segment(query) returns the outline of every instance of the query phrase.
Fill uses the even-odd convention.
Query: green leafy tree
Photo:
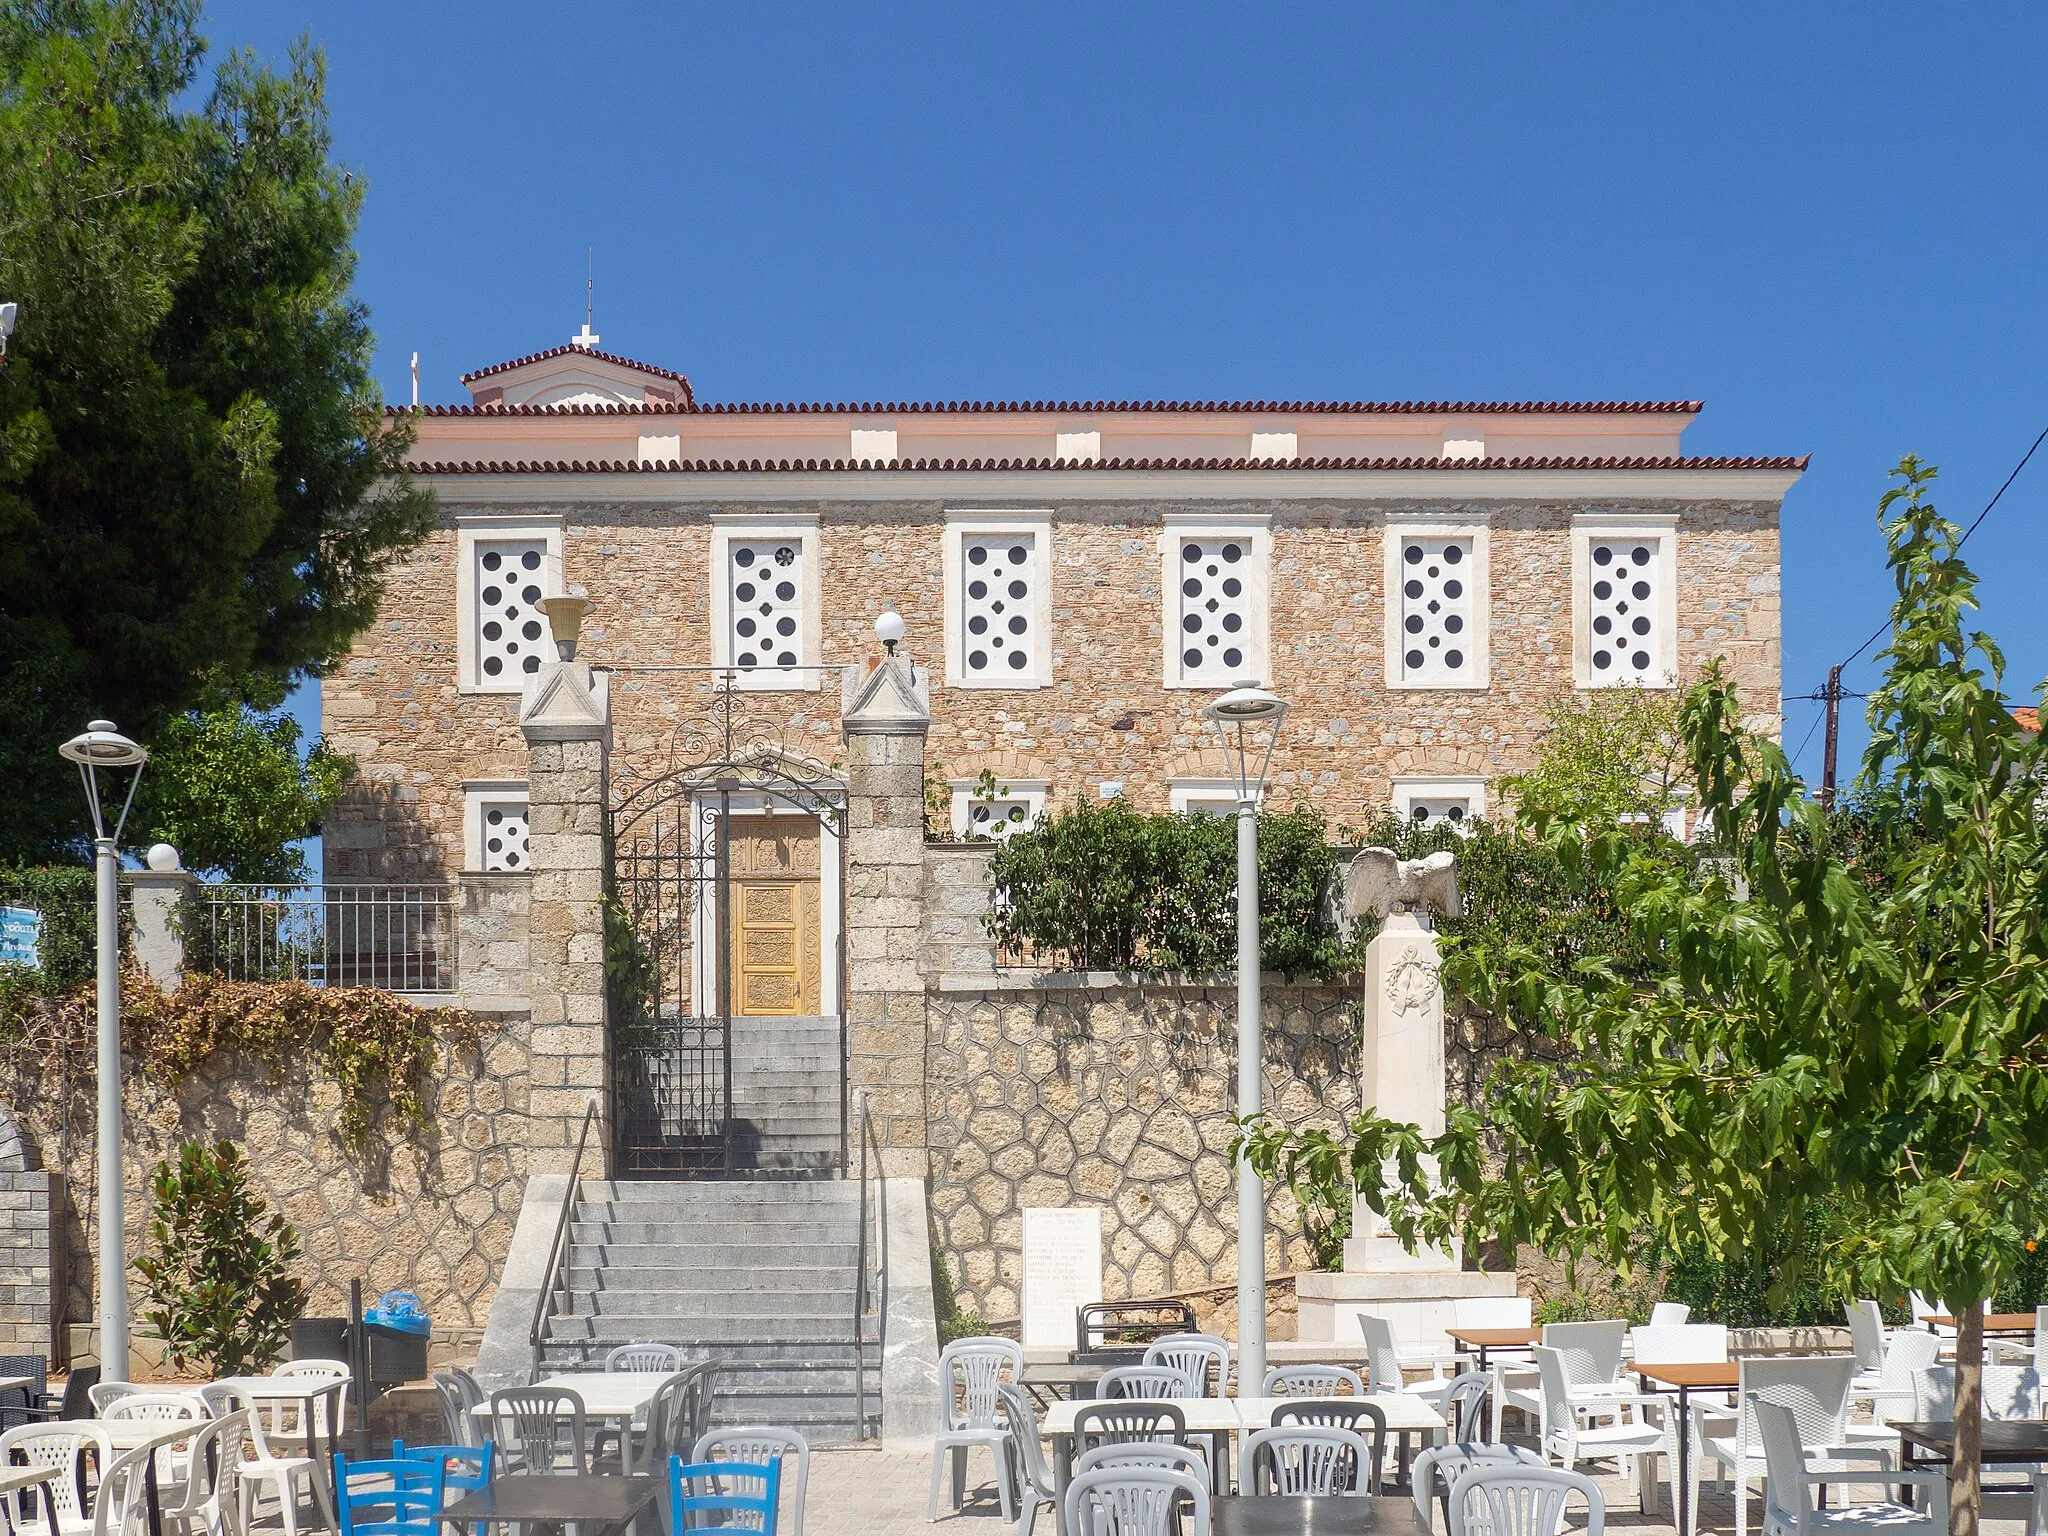
[[[374,614],[384,571],[431,527],[432,499],[403,476],[408,422],[386,422],[371,374],[372,339],[363,307],[349,295],[363,183],[331,163],[322,57],[302,43],[283,74],[233,52],[204,83],[197,0],[0,0],[0,296],[21,303],[18,328],[0,365],[0,777],[0,858],[46,858],[77,841],[84,813],[75,775],[54,750],[92,715],[106,715],[149,745],[169,721],[222,698],[274,709],[295,679],[333,663]]]
[[[146,1325],[165,1342],[169,1363],[180,1371],[196,1366],[216,1378],[263,1370],[281,1358],[289,1341],[290,1325],[306,1307],[307,1287],[292,1271],[302,1254],[298,1232],[253,1188],[246,1157],[226,1139],[211,1147],[195,1139],[180,1145],[176,1165],[160,1160],[150,1181],[153,1208],[144,1251],[136,1265],[146,1284]]]
[[[1563,695],[1551,700],[1537,763],[1528,773],[1504,777],[1500,788],[1515,802],[1518,819],[1538,828],[1565,821],[1583,825],[1660,825],[1665,814],[1687,799],[1685,754],[1676,704],[1669,696],[1629,687]]]
[[[1624,1272],[1641,1249],[1735,1258],[1775,1244],[1781,1294],[1802,1283],[1810,1228],[1840,1221],[1815,1261],[1866,1296],[1896,1297],[1913,1287],[1962,1305],[1951,1531],[1978,1531],[1982,1303],[2018,1281],[2048,1207],[2048,843],[2036,805],[2044,749],[2020,730],[2001,698],[2002,655],[1990,637],[1967,628],[1976,580],[1957,554],[1961,534],[1927,499],[1933,470],[1908,457],[1879,507],[1897,591],[1884,679],[1870,698],[1871,743],[1860,774],[1858,805],[1883,830],[1841,839],[1775,744],[1744,731],[1735,692],[1716,669],[1687,695],[1680,724],[1699,803],[1750,892],[1743,902],[1720,876],[1700,880],[1621,829],[1559,823],[1545,843],[1565,867],[1584,867],[1613,889],[1624,922],[1664,963],[1638,976],[1592,954],[1565,968],[1525,945],[1451,944],[1446,981],[1496,1014],[1561,1045],[1571,1064],[1512,1057],[1492,1077],[1484,1113],[1453,1107],[1445,1135],[1427,1146],[1414,1128],[1363,1115],[1350,1128],[1351,1175],[1404,1236],[1488,1238],[1569,1255],[1598,1252]],[[1248,1129],[1254,1161],[1283,1177],[1303,1148],[1276,1126]]]
[[[280,884],[303,881],[308,873],[304,853],[293,844],[317,831],[322,817],[353,777],[354,761],[316,741],[303,759],[299,752],[300,726],[288,713],[261,715],[237,705],[171,719],[157,734],[131,819],[138,843],[161,840],[177,846],[187,868],[241,882]]]

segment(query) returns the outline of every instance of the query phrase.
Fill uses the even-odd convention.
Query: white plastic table
[[[548,1376],[532,1384],[533,1389],[565,1390],[576,1393],[583,1403],[586,1418],[630,1421],[643,1413],[659,1388],[674,1372],[580,1372]],[[471,1415],[487,1422],[492,1414],[488,1401],[472,1408]]]

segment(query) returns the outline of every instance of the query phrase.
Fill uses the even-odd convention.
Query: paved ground
[[[948,1510],[942,1492],[940,1521],[928,1525],[924,1517],[931,1468],[928,1455],[855,1449],[814,1453],[803,1536],[1005,1536],[1009,1528],[1001,1521],[988,1457],[977,1452],[970,1462],[968,1504],[957,1514]],[[1620,1477],[1599,1476],[1607,1501],[1607,1525],[1648,1536],[1673,1532],[1669,1484],[1662,1489],[1658,1515],[1645,1517]],[[1986,1501],[1985,1536],[2024,1536],[2029,1499],[2019,1496],[1989,1496]],[[1734,1531],[1733,1498],[1708,1486],[1701,1491],[1701,1530],[1725,1535]],[[1756,1536],[1761,1515],[1757,1497],[1751,1493],[1748,1532]],[[1041,1512],[1034,1536],[1055,1536],[1049,1512]]]

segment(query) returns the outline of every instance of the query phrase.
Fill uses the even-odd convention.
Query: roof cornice
[[[416,413],[428,417],[673,415],[723,416],[895,415],[899,416],[1044,414],[1074,416],[1117,414],[1190,415],[1414,415],[1418,416],[1539,415],[1699,415],[1702,401],[1404,402],[1342,401],[1145,401],[749,402],[699,402],[688,400],[678,403],[490,406],[462,405],[386,406],[387,414]],[[574,352],[684,383],[684,376],[607,354],[563,347],[464,375],[465,383]]]

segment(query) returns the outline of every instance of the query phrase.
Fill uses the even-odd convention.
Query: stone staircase
[[[849,1443],[880,1434],[880,1348],[856,1346],[857,1271],[862,1189],[859,1179],[824,1178],[822,1117],[806,1123],[807,1104],[768,1119],[762,1156],[788,1156],[790,1178],[584,1182],[573,1212],[569,1251],[555,1289],[540,1362],[543,1371],[601,1368],[607,1350],[627,1342],[654,1341],[681,1345],[690,1359],[717,1358],[724,1362],[711,1415],[715,1423],[765,1423],[797,1428],[816,1444]],[[830,1155],[836,1168],[840,1141],[836,1100],[831,1112]]]
[[[833,1177],[839,1173],[842,1156],[842,1041],[840,1020],[829,1017],[740,1017],[731,1020],[733,1170],[739,1172],[788,1177]]]

